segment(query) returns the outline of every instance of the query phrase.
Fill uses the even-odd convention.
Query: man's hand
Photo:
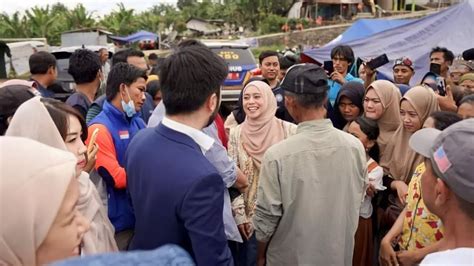
[[[457,106],[453,96],[451,87],[450,85],[446,85],[446,95],[444,96],[437,94],[436,95],[438,100],[438,104],[439,104],[441,110],[446,111],[456,112],[457,110]]]
[[[330,78],[335,81],[342,85],[346,83],[345,77],[340,73],[336,71],[335,70],[332,74],[331,72]]]
[[[397,255],[394,250],[389,239],[385,238],[384,238],[381,243],[380,249],[379,260],[380,265],[385,266],[394,266],[398,265],[397,256]]]
[[[416,249],[415,251],[401,251],[397,252],[397,259],[400,264],[404,266],[417,265],[421,262],[422,258],[420,258],[419,254]]]

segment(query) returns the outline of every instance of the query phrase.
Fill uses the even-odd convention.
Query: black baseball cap
[[[26,101],[36,96],[30,91],[30,87],[22,85],[8,85],[0,88],[0,119],[5,119],[13,115],[20,105]]]
[[[325,71],[321,67],[314,64],[309,64],[298,64],[294,65],[288,69],[286,75],[281,84],[281,89],[297,94],[319,94],[325,92],[327,92],[329,88],[328,83],[328,77]]]

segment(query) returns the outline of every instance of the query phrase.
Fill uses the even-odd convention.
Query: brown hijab
[[[267,83],[260,81],[252,81],[244,89],[243,94],[249,87],[255,87],[262,95],[264,101],[264,105],[260,107],[262,111],[261,115],[254,119],[247,116],[245,120],[241,125],[241,137],[243,146],[245,150],[258,166],[260,165],[264,154],[269,147],[281,141],[285,138],[285,133],[283,121],[275,117],[275,113],[277,109],[277,101],[270,87]]]
[[[381,158],[380,164],[384,168],[385,172],[390,174],[393,179],[403,181],[407,183],[409,182],[414,171],[419,164],[423,161],[423,157],[412,150],[409,146],[409,139],[413,133],[408,132],[401,124],[393,135],[386,147],[385,152]],[[422,125],[432,112],[440,110],[435,93],[429,88],[422,86],[415,86],[406,92],[401,101],[406,100],[413,106],[420,120]]]
[[[374,89],[376,93],[379,97],[381,101],[383,108],[383,114],[377,121],[380,133],[377,142],[382,156],[384,152],[389,140],[401,123],[400,118],[400,109],[399,107],[401,96],[399,89],[391,82],[386,80],[376,80],[369,85],[366,90],[365,93],[370,89]]]
[[[97,189],[90,179],[88,173],[82,172],[78,178],[80,186],[80,197],[77,205],[79,210],[90,222],[90,230],[84,235],[83,242],[83,254],[87,255],[107,252],[118,251],[114,237],[114,229],[102,204]],[[29,138],[62,150],[67,150],[65,143],[44,104],[40,101],[40,97],[35,97],[21,105],[13,117],[6,133],[7,136],[16,136]]]
[[[27,138],[15,137],[0,137],[0,156],[1,160],[0,167],[0,211],[1,215],[0,230],[0,265],[36,265],[36,251],[45,239],[57,215],[70,182],[75,175],[76,158],[70,153],[38,142]]]

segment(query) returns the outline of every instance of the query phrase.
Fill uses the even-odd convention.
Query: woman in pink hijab
[[[0,142],[0,158],[2,158],[0,170],[0,212],[1,216],[0,229],[0,265],[43,265],[67,258],[80,255],[80,248],[84,235],[89,230],[89,222],[78,210],[77,206],[79,198],[79,183],[75,176],[76,158],[69,152],[52,147],[27,138],[13,137],[1,137]]]
[[[246,117],[243,123],[230,130],[229,143],[229,154],[248,178],[249,185],[244,193],[233,200],[232,207],[235,214],[235,219],[243,238],[249,240],[253,232],[252,219],[256,204],[258,185],[261,164],[265,151],[273,145],[283,140],[296,132],[296,125],[279,119],[274,116],[277,109],[277,101],[269,85],[262,81],[253,81],[246,85],[243,91],[243,97],[242,104]]]

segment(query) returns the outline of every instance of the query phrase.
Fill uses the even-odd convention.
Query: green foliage
[[[219,19],[230,25],[240,26],[264,33],[280,32],[282,26],[287,20],[280,15],[285,15],[295,0],[225,0],[220,3],[210,0],[178,0],[177,7],[167,4],[158,4],[145,11],[138,13],[133,9],[128,8],[122,3],[118,4],[111,12],[97,19],[93,12],[87,11],[83,5],[79,4],[72,9],[68,8],[60,2],[53,5],[48,5],[40,7],[36,6],[26,10],[23,15],[19,12],[9,15],[4,13],[0,13],[0,36],[8,38],[21,38],[46,37],[50,45],[60,45],[60,34],[65,31],[84,28],[102,27],[116,35],[127,35],[141,29],[157,33],[164,33],[172,29],[182,32],[186,30],[186,21],[191,18],[214,19]]]
[[[271,14],[269,14],[261,20],[260,29],[260,33],[263,34],[273,33],[277,32],[281,32],[281,30],[282,26],[286,23],[287,19],[283,17],[277,15]]]

